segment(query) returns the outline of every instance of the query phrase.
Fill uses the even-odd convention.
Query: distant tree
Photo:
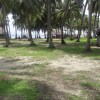
[[[3,31],[5,35],[5,38],[6,42],[5,47],[8,47],[10,42],[9,40],[9,36],[8,23],[7,15],[10,13],[12,5],[12,1],[10,0],[9,1],[5,0],[0,0],[0,7],[3,17],[3,21],[2,19],[3,23],[2,21],[3,24],[2,25]]]
[[[91,36],[91,28],[92,16],[92,10],[93,4],[93,0],[92,0],[90,1],[89,2],[89,14],[88,27],[87,39],[86,48],[85,46],[85,51],[91,51],[91,46],[90,42]]]

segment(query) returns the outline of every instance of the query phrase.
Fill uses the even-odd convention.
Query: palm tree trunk
[[[61,26],[61,44],[66,44],[64,40],[63,29],[63,25],[64,25],[62,21]]]
[[[49,33],[47,31],[47,37],[46,42],[49,42]]]
[[[47,14],[48,12],[48,2],[49,1],[45,0],[45,7],[47,10]],[[49,34],[47,30],[46,42],[49,42]]]
[[[19,38],[17,36],[17,26],[16,19],[17,21],[16,16],[17,15],[14,15],[15,19],[15,39]]]
[[[49,40],[49,48],[54,48],[54,45],[52,40],[51,27],[51,0],[47,0],[48,4],[48,19],[47,17],[48,21],[47,25],[48,23],[48,28]]]
[[[85,51],[91,51],[91,46],[90,42],[91,36],[91,26],[92,16],[92,12],[93,0],[91,0],[89,3],[89,17],[88,24],[88,28],[87,41],[85,49]]]
[[[96,10],[94,22],[93,33],[93,37],[96,38],[96,29],[95,31],[96,26],[95,28],[97,16],[97,12]]]
[[[21,24],[21,40],[23,37],[23,28]]]
[[[66,44],[66,43],[63,38],[64,37],[63,34],[63,26],[65,25],[64,21],[66,18],[67,13],[69,5],[69,4],[71,1],[72,0],[68,0],[65,7],[65,13],[62,19],[61,24],[61,44]]]
[[[9,19],[7,15],[7,20],[8,18],[7,22],[8,21],[6,25],[8,34],[9,35],[9,39],[11,39],[11,34],[10,30]]]
[[[37,32],[35,30],[35,38],[37,38]]]
[[[3,16],[3,21],[4,25],[3,26],[5,37],[6,42],[5,47],[8,47],[10,42],[9,41],[9,35],[7,30],[7,26],[6,13],[4,4],[2,4],[2,8]]]
[[[10,25],[8,25],[9,31],[9,37],[11,40],[11,36]]]
[[[80,32],[78,33],[78,37],[76,41],[76,42],[80,42],[81,30],[82,32],[83,26],[84,18],[86,9],[88,2],[88,0],[86,0],[85,6],[84,7],[82,19]]]
[[[46,40],[46,32],[44,30],[44,37]]]
[[[70,16],[69,20],[70,26],[70,40],[73,40],[73,36],[72,31],[73,33],[72,25],[72,21],[71,10],[70,11]],[[69,1],[69,5],[71,9],[71,0]]]
[[[99,28],[99,18],[100,14],[98,13],[97,20],[98,20],[97,27],[97,31]]]
[[[30,46],[36,45],[33,40],[31,32],[31,25],[30,27],[31,23],[29,17],[28,18],[28,30],[30,43]]]
[[[70,40],[73,40],[73,36],[72,32],[73,32],[71,19],[70,17]]]
[[[15,24],[15,39],[17,39],[17,26]]]

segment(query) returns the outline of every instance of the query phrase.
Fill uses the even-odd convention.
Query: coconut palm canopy
[[[87,17],[83,14],[82,16],[83,11],[85,11],[84,9],[86,8],[86,5],[92,5],[92,9],[90,6],[88,10],[95,14],[94,22],[92,26],[94,27],[94,30],[98,28],[99,26],[99,24],[97,23],[99,19],[99,15],[100,9],[99,4],[100,6],[100,1],[98,0],[92,0],[90,1],[86,0],[87,2],[87,3],[85,6],[84,2],[83,4],[84,0],[37,0],[39,1],[35,0],[0,0],[0,7],[2,16],[3,16],[1,20],[3,28],[6,34],[6,42],[8,41],[9,43],[9,33],[7,28],[5,28],[7,25],[7,15],[12,12],[14,20],[14,25],[18,28],[23,29],[27,29],[29,33],[29,36],[31,44],[35,43],[34,42],[32,38],[32,36],[31,31],[36,30],[34,31],[39,31],[41,30],[45,32],[46,31],[48,31],[48,38],[51,38],[51,32],[50,32],[53,28],[60,29],[62,30],[62,37],[63,39],[63,28],[70,29],[71,33],[73,32],[73,29],[76,29],[80,31],[79,34],[79,36],[80,38],[81,30],[88,29],[87,21],[85,21],[85,17]],[[88,21],[88,16],[87,19]],[[83,17],[83,22],[82,20]],[[90,19],[91,21],[91,18]],[[72,35],[71,36],[72,38]]]

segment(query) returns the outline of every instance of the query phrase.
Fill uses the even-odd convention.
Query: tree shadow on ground
[[[83,86],[84,88],[85,93],[87,96],[87,100],[100,100],[100,90],[98,89],[97,89],[91,85],[87,85],[88,86]],[[83,84],[85,85],[87,84]]]
[[[28,42],[24,43],[22,42],[24,41],[19,42],[21,41],[17,42],[15,41],[9,48],[13,49],[14,47],[17,51],[17,48],[21,50],[18,51],[23,50],[29,51],[32,52],[33,55],[35,50],[37,52],[43,52],[41,53],[46,52],[45,55],[47,53],[51,53],[52,55],[52,52],[58,50],[64,52],[66,54],[71,54],[80,55],[84,57],[95,57],[93,58],[97,59],[95,58],[100,59],[100,47],[92,46],[92,52],[87,52],[89,53],[85,52],[84,53],[85,47],[85,42],[75,43],[77,42],[70,42],[65,45],[61,45],[59,40],[55,41],[54,42],[56,48],[54,49],[52,49],[48,48],[48,43],[45,42],[45,40],[40,40],[42,41],[38,41],[36,44],[38,45],[34,47],[35,46],[31,46],[31,48],[28,44]],[[0,51],[4,52],[3,51],[3,50],[7,52],[7,49],[0,48]],[[94,43],[94,42],[90,44],[92,45],[96,44]],[[19,53],[22,53],[20,52],[16,51]],[[28,56],[28,52],[27,53]]]
[[[49,85],[43,81],[33,80],[29,81],[25,80],[9,79],[1,79],[0,77],[0,100],[66,100],[66,96],[65,93],[57,91],[53,86]]]
[[[80,55],[84,57],[94,57],[100,59],[100,47],[97,47],[96,44],[95,46],[96,42],[92,42],[91,45],[92,52],[83,52],[85,51],[85,47],[86,43],[85,42],[81,42],[79,43],[72,41],[74,42],[70,42],[65,45],[61,45],[61,44],[58,40],[54,42],[55,46],[55,49],[50,49],[45,47],[47,47],[47,43],[44,42],[44,46],[42,41],[41,43],[40,41],[39,46],[37,46],[36,50],[44,51],[51,52],[55,51],[56,50],[62,51],[67,54],[71,54]]]
[[[84,57],[91,57],[100,58],[100,47],[95,47],[97,48],[92,47],[92,52],[85,52],[85,46],[83,46],[79,44],[78,45],[76,44],[77,45],[70,44],[72,45],[69,44],[65,46],[61,46],[57,48],[57,49],[62,51],[67,54],[71,54],[80,55]]]
[[[69,74],[63,77],[66,77],[64,78],[66,85],[70,80],[70,84],[69,82],[70,86],[74,87],[72,86],[76,87],[76,85],[72,83],[75,82],[79,85],[79,86],[81,90],[81,93],[84,99],[81,100],[99,100],[100,100],[100,86],[99,75],[100,75],[99,73],[97,78],[97,73],[96,72],[88,71],[81,71],[83,70],[79,71],[73,72],[73,74]],[[74,99],[76,100],[80,100],[81,99]]]

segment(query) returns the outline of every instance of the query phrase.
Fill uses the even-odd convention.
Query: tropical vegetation
[[[99,16],[100,12],[100,0],[0,0],[0,100],[59,100],[100,100],[100,30],[100,26],[99,22],[100,22]],[[12,37],[12,29],[13,31],[14,37]],[[9,16],[12,17],[10,21]],[[20,30],[20,36],[19,32]]]
[[[91,40],[91,34],[93,31],[94,35],[93,35],[96,39],[96,30],[98,30],[99,26],[99,0],[90,0],[92,1],[86,0],[86,2],[84,5],[84,0],[56,0],[38,0],[40,1],[32,0],[15,0],[17,1],[12,0],[8,1],[2,0],[0,0],[1,16],[2,16],[1,20],[1,24],[3,31],[3,32],[5,35],[6,45],[4,46],[8,47],[10,44],[10,35],[8,27],[9,26],[8,21],[8,14],[11,13],[12,13],[14,21],[14,25],[16,28],[16,33],[15,31],[16,37],[14,38],[18,38],[17,35],[17,29],[20,28],[22,33],[23,29],[24,30],[28,31],[29,41],[30,41],[30,45],[36,45],[35,42],[32,37],[32,31],[34,31],[38,33],[39,35],[39,31],[42,30],[44,33],[50,48],[54,47],[54,45],[52,35],[52,30],[55,29],[57,31],[61,30],[61,44],[66,44],[64,40],[64,30],[70,30],[70,33],[68,33],[71,40],[74,38],[73,33],[74,30],[78,30],[78,33],[76,37],[78,43],[80,40],[82,30],[88,30],[87,35],[87,41],[85,49],[87,51],[91,51],[90,38]],[[88,16],[85,14],[86,8],[88,5],[89,16]],[[45,33],[45,32],[47,32],[47,37]],[[22,35],[21,33],[21,37],[22,39]],[[94,28],[91,28],[92,27]]]

